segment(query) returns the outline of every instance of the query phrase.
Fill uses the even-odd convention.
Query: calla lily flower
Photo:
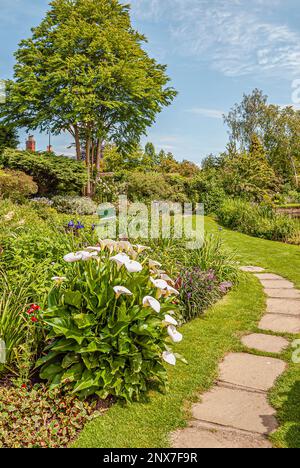
[[[122,286],[116,286],[113,288],[116,294],[117,298],[118,298],[122,295],[126,295],[131,296],[133,295],[131,291],[126,288]]]
[[[85,250],[89,252],[99,252],[97,253],[101,252],[101,247],[95,246],[90,246],[85,249]]]
[[[158,289],[163,290],[167,289],[169,286],[167,282],[163,280],[159,279],[150,278],[150,280],[154,286]]]
[[[116,243],[116,245],[121,251],[125,251],[128,252],[132,250],[132,244],[130,242],[126,241],[120,241]]]
[[[160,275],[161,279],[169,283],[173,286],[175,285],[175,282],[166,274],[164,273]]]
[[[82,260],[82,254],[78,252],[76,253],[71,253],[64,256],[64,260],[68,263],[74,263]]]
[[[183,335],[177,331],[177,330],[174,325],[170,325],[168,328],[168,333],[170,337],[174,343],[180,343],[182,341],[183,337]]]
[[[130,259],[127,255],[123,253],[120,253],[115,256],[110,258],[110,260],[116,263],[120,267],[126,264],[126,263],[130,261]]]
[[[162,354],[162,356],[163,360],[167,363],[173,366],[177,365],[176,364],[176,357],[172,352],[166,351]]]
[[[76,253],[81,255],[81,260],[83,261],[87,261],[98,256],[96,251],[93,252],[81,251]]]
[[[53,276],[52,280],[59,284],[67,280],[67,278],[65,277],[56,277],[58,276],[54,277]]]
[[[151,250],[151,248],[147,246],[140,245],[136,245],[134,246],[137,250],[138,254],[139,254],[146,250]]]
[[[178,296],[180,294],[179,291],[172,287],[168,285],[166,289],[165,296],[168,297],[172,295]]]
[[[151,307],[155,312],[159,313],[161,309],[161,305],[160,305],[159,301],[151,296],[145,296],[143,300],[143,306],[146,307]]]
[[[125,266],[128,272],[131,273],[137,273],[142,271],[143,270],[143,266],[138,262],[136,261],[130,260],[125,262]]]
[[[149,266],[151,269],[154,268],[161,268],[162,266],[159,262],[149,259]]]
[[[166,316],[165,314],[164,324],[169,325],[177,326],[178,324],[178,323],[171,315],[167,314]]]
[[[113,240],[109,239],[104,239],[106,240],[101,240],[100,242],[102,249],[108,248],[111,251],[109,252],[114,252],[112,251],[117,250],[117,242]]]

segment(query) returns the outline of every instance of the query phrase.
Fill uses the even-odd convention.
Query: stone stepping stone
[[[268,434],[277,429],[278,425],[275,417],[276,411],[269,405],[266,394],[256,393],[238,389],[232,389],[221,387],[216,387],[211,391],[202,396],[202,402],[193,406],[192,413],[195,419],[212,423],[261,434]]]
[[[267,312],[273,314],[280,314],[300,316],[300,301],[291,299],[290,300],[277,298],[269,298],[267,301]]]
[[[253,448],[272,448],[272,444],[263,436],[248,434],[233,430],[205,429],[197,427],[191,427],[175,433],[172,438],[173,442],[172,446],[175,448],[192,448],[196,449],[201,448],[223,449],[236,448],[244,449]]]
[[[292,299],[296,299],[300,300],[300,291],[295,289],[267,289],[268,288],[264,289],[264,291],[267,296],[271,298],[275,298]]]
[[[263,391],[267,391],[273,387],[277,379],[284,371],[286,367],[286,363],[278,359],[253,355],[244,353],[230,353],[220,365],[220,381],[226,383],[255,390]]]
[[[280,353],[289,346],[289,342],[285,339],[281,337],[274,336],[262,334],[251,334],[242,338],[242,343],[249,348],[264,352],[273,353]]]
[[[266,273],[264,274],[257,274],[253,275],[255,276],[260,280],[281,280],[285,279],[280,276],[275,274]]]
[[[259,329],[271,331],[278,333],[285,333],[296,334],[300,333],[300,318],[284,315],[266,314],[262,319],[259,325]]]
[[[294,284],[291,282],[281,279],[283,280],[260,280],[261,284],[263,285],[265,289],[294,289]]]
[[[265,271],[265,269],[260,267],[252,266],[244,266],[240,267],[240,270],[245,272],[254,273],[259,273]]]

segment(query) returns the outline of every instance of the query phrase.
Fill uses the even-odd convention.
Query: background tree
[[[230,153],[239,155],[239,151],[249,151],[250,149],[252,138],[254,134],[258,136],[265,151],[268,161],[277,175],[286,183],[291,183],[298,186],[298,176],[300,165],[300,111],[296,110],[292,107],[281,107],[276,105],[268,104],[267,97],[260,90],[256,89],[249,95],[244,95],[241,104],[236,104],[224,119],[229,128],[230,142]]]
[[[133,147],[150,126],[154,123],[157,113],[171,103],[176,94],[174,89],[167,86],[169,79],[166,73],[166,67],[153,60],[142,47],[146,40],[144,36],[135,31],[131,25],[128,5],[121,4],[118,0],[53,0],[50,4],[50,10],[40,25],[32,30],[32,35],[29,39],[22,41],[16,55],[16,65],[14,71],[14,80],[7,83],[7,93],[4,113],[7,121],[14,121],[21,126],[42,131],[49,130],[55,135],[64,131],[69,132],[75,140],[77,159],[81,159],[83,150],[83,141],[88,175],[87,193],[91,193],[92,160],[96,159],[96,166],[99,171],[103,141],[115,143],[121,153]]]
[[[17,131],[15,128],[9,125],[6,125],[0,122],[0,153],[6,148],[16,149],[19,143]]]

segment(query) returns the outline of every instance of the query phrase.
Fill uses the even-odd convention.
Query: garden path
[[[268,404],[268,392],[274,385],[277,379],[286,370],[286,362],[278,358],[245,353],[232,353],[226,356],[219,368],[219,378],[212,390],[201,396],[201,402],[193,405],[192,410],[192,420],[187,428],[175,432],[172,436],[172,444],[174,448],[273,448],[267,436],[277,429],[276,411]],[[264,287],[264,291],[267,297],[267,310],[259,324],[258,333],[244,336],[242,342],[246,349],[267,354],[271,353],[279,356],[289,345],[289,341],[277,334],[298,334],[300,330],[300,291],[296,289],[292,283],[277,275],[267,273],[261,268],[249,266],[241,268],[244,272],[254,273]]]

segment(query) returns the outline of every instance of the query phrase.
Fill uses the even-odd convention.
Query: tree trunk
[[[100,180],[101,166],[101,161],[103,158],[103,152],[102,145],[103,143],[101,139],[100,138],[97,140],[97,144],[96,161],[96,181]]]
[[[76,158],[79,162],[81,159],[81,147],[80,143],[79,130],[77,124],[75,125],[74,126],[75,139],[76,149]]]
[[[91,140],[90,136],[87,137],[86,146],[86,157],[87,177],[87,185],[86,194],[89,198],[91,195]]]

